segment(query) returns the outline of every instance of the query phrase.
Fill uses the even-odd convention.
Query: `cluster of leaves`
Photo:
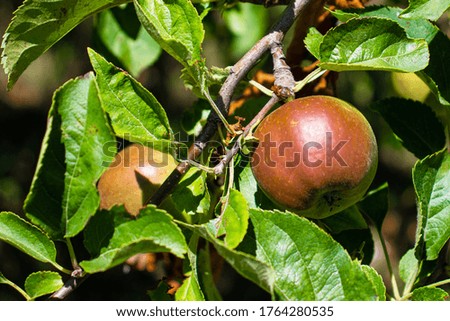
[[[0,212],[0,238],[39,261],[48,263],[58,271],[38,271],[27,277],[24,291],[0,273],[0,282],[13,286],[29,299],[55,292],[63,285],[62,275],[73,272],[59,264],[55,241],[65,242],[73,261],[77,262],[71,240],[82,232],[85,246],[90,256],[78,262],[84,273],[99,273],[118,265],[134,254],[144,252],[168,252],[186,260],[183,283],[174,296],[178,300],[215,300],[221,298],[211,278],[208,251],[198,245],[205,239],[236,271],[268,292],[275,300],[386,300],[386,289],[380,275],[369,265],[374,251],[370,223],[381,236],[381,227],[388,208],[388,186],[384,185],[370,192],[358,204],[332,217],[316,222],[276,209],[261,193],[245,159],[236,158],[233,178],[224,190],[226,201],[218,205],[222,215],[215,218],[216,205],[207,185],[207,173],[192,168],[171,195],[180,212],[191,219],[185,222],[174,220],[171,214],[152,205],[144,208],[136,218],[129,217],[121,206],[100,212],[96,183],[117,152],[115,141],[124,139],[136,143],[158,145],[177,143],[165,110],[153,95],[133,77],[157,59],[163,49],[183,66],[183,79],[200,96],[208,98],[211,85],[223,82],[223,70],[207,68],[202,50],[205,32],[202,20],[216,4],[194,4],[188,0],[134,0],[131,6],[128,0],[107,0],[53,1],[27,0],[17,11],[4,37],[2,63],[9,78],[8,87],[12,87],[27,66],[87,17],[98,15],[97,36],[104,46],[104,50],[131,73],[119,68],[91,48],[88,53],[94,71],[66,83],[55,92],[49,113],[48,124],[33,182],[24,206],[26,219],[10,212]],[[416,72],[437,96],[446,116],[450,107],[450,85],[445,77],[449,69],[449,39],[432,24],[450,5],[450,1],[436,1],[439,5],[426,5],[427,1],[411,0],[411,6],[403,12],[400,8],[378,7],[354,11],[333,11],[343,23],[323,34],[312,28],[305,40],[306,47],[320,62],[320,68],[337,71],[370,70]],[[444,127],[428,106],[422,103],[396,98],[375,103],[373,108],[383,116],[406,148],[420,158],[412,172],[418,203],[417,245],[405,255],[400,264],[401,277],[406,284],[403,298],[422,299],[443,299],[448,294],[433,285],[424,283],[450,236],[450,156],[447,148]],[[137,20],[129,22],[130,13],[136,12]]]

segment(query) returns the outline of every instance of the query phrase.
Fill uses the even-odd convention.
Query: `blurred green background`
[[[0,70],[0,128],[2,134],[0,138],[0,210],[14,212],[23,216],[22,206],[29,189],[37,161],[41,143],[46,127],[46,118],[51,102],[53,92],[66,81],[91,70],[86,50],[87,46],[102,49],[94,33],[95,19],[88,19],[72,31],[28,68],[11,91],[6,92],[6,75]],[[390,209],[382,229],[395,267],[399,259],[414,243],[416,214],[415,195],[411,180],[411,169],[417,159],[401,146],[380,116],[372,112],[369,107],[373,101],[387,97],[398,96],[424,101],[432,105],[436,103],[424,85],[415,75],[395,74],[380,72],[351,72],[339,74],[337,85],[337,96],[351,102],[363,112],[371,123],[378,139],[380,154],[380,166],[373,186],[378,186],[387,181],[390,189]],[[281,8],[266,9],[246,4],[237,7],[227,13],[216,11],[210,13],[206,19],[206,35],[204,50],[208,65],[223,67],[233,64],[247,49],[261,37],[279,13]],[[91,276],[68,300],[148,300],[146,291],[157,286],[158,275],[133,269],[127,266],[120,266],[106,273]],[[179,128],[184,112],[189,110],[197,99],[190,91],[186,90],[180,77],[180,65],[163,52],[156,63],[139,74],[138,79],[150,90],[166,109],[173,128]],[[0,242],[0,272],[21,286],[27,275],[37,270],[40,264],[4,242]],[[240,300],[270,299],[268,295],[252,284],[244,280],[225,265],[218,285],[225,299]],[[21,0],[2,0],[0,4],[0,34],[4,33],[15,9],[21,4]],[[383,276],[389,287],[385,261],[377,247],[372,264]],[[21,296],[7,286],[0,285],[0,300],[22,300]],[[450,26],[448,15],[439,20],[439,28],[449,35]],[[406,6],[406,1],[389,1],[394,5]],[[369,4],[383,4],[387,1],[369,1]]]

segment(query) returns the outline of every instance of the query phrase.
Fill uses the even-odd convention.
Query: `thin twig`
[[[253,127],[261,121],[268,113],[280,100],[279,96],[273,95],[269,101],[265,105],[245,128],[242,135],[244,138],[249,134]],[[238,139],[234,144],[231,149],[229,149],[222,160],[214,168],[214,173],[217,175],[221,174],[225,170],[226,166],[233,158],[237,154],[241,148],[241,143]]]
[[[64,286],[52,294],[48,299],[49,300],[63,300],[76,289],[80,286],[83,281],[89,276],[89,274],[85,274],[80,268],[73,271],[70,278],[65,282]]]
[[[285,10],[276,24],[270,30],[267,35],[258,41],[231,69],[229,75],[220,89],[218,97],[215,102],[221,113],[227,116],[232,96],[239,83],[256,64],[265,53],[272,48],[274,44],[280,44],[284,38],[286,33],[294,23],[297,17],[303,14],[303,13],[310,3],[316,0],[293,0]],[[213,137],[216,134],[220,119],[216,113],[212,112],[208,117],[207,122],[189,150],[188,155],[188,160],[194,160],[198,158],[207,144]],[[169,195],[190,167],[189,161],[182,161],[177,167],[152,196],[148,203],[159,205],[167,195]]]

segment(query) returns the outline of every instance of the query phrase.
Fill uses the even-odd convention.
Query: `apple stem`
[[[294,92],[298,92],[299,91],[307,84],[317,79],[323,75],[327,70],[322,69],[319,67],[313,71],[300,81],[295,83]]]
[[[265,105],[258,113],[250,122],[245,128],[243,132],[235,142],[232,147],[228,150],[224,157],[214,168],[214,172],[217,176],[225,171],[226,165],[230,163],[241,148],[241,138],[245,139],[245,138],[252,130],[270,111],[280,100],[279,96],[273,95],[269,101]]]

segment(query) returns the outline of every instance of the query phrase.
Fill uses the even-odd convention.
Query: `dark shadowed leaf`
[[[391,98],[378,101],[372,105],[373,109],[380,113],[387,122],[395,134],[397,138],[403,145],[407,149],[419,158],[423,158],[442,149],[445,144],[445,132],[443,126],[429,106],[419,102],[400,98]]]
[[[389,206],[389,201],[388,197],[389,193],[388,184],[386,183],[373,190],[369,191],[365,197],[361,201],[357,203],[357,206],[361,212],[373,222],[378,230],[381,231],[382,226],[383,222],[388,210]]]
[[[450,40],[443,32],[438,32],[429,44],[430,56],[430,60],[429,64],[424,70],[419,72],[417,76],[421,77],[435,95],[443,105],[450,105],[450,81],[447,76],[450,72]]]
[[[64,146],[61,140],[61,120],[60,116],[55,109],[55,102],[50,108],[46,132],[42,144],[38,162],[29,193],[24,203],[24,210],[27,216],[31,221],[42,229],[54,239],[62,239],[64,235],[62,223],[62,202],[64,190],[65,158]]]
[[[339,19],[339,20],[345,22],[353,18],[376,17],[389,19],[394,21],[400,25],[406,32],[409,38],[418,39],[424,39],[429,43],[439,30],[433,23],[425,19],[402,19],[400,16],[402,9],[397,7],[377,6],[369,6],[363,9],[337,10],[331,13]]]

